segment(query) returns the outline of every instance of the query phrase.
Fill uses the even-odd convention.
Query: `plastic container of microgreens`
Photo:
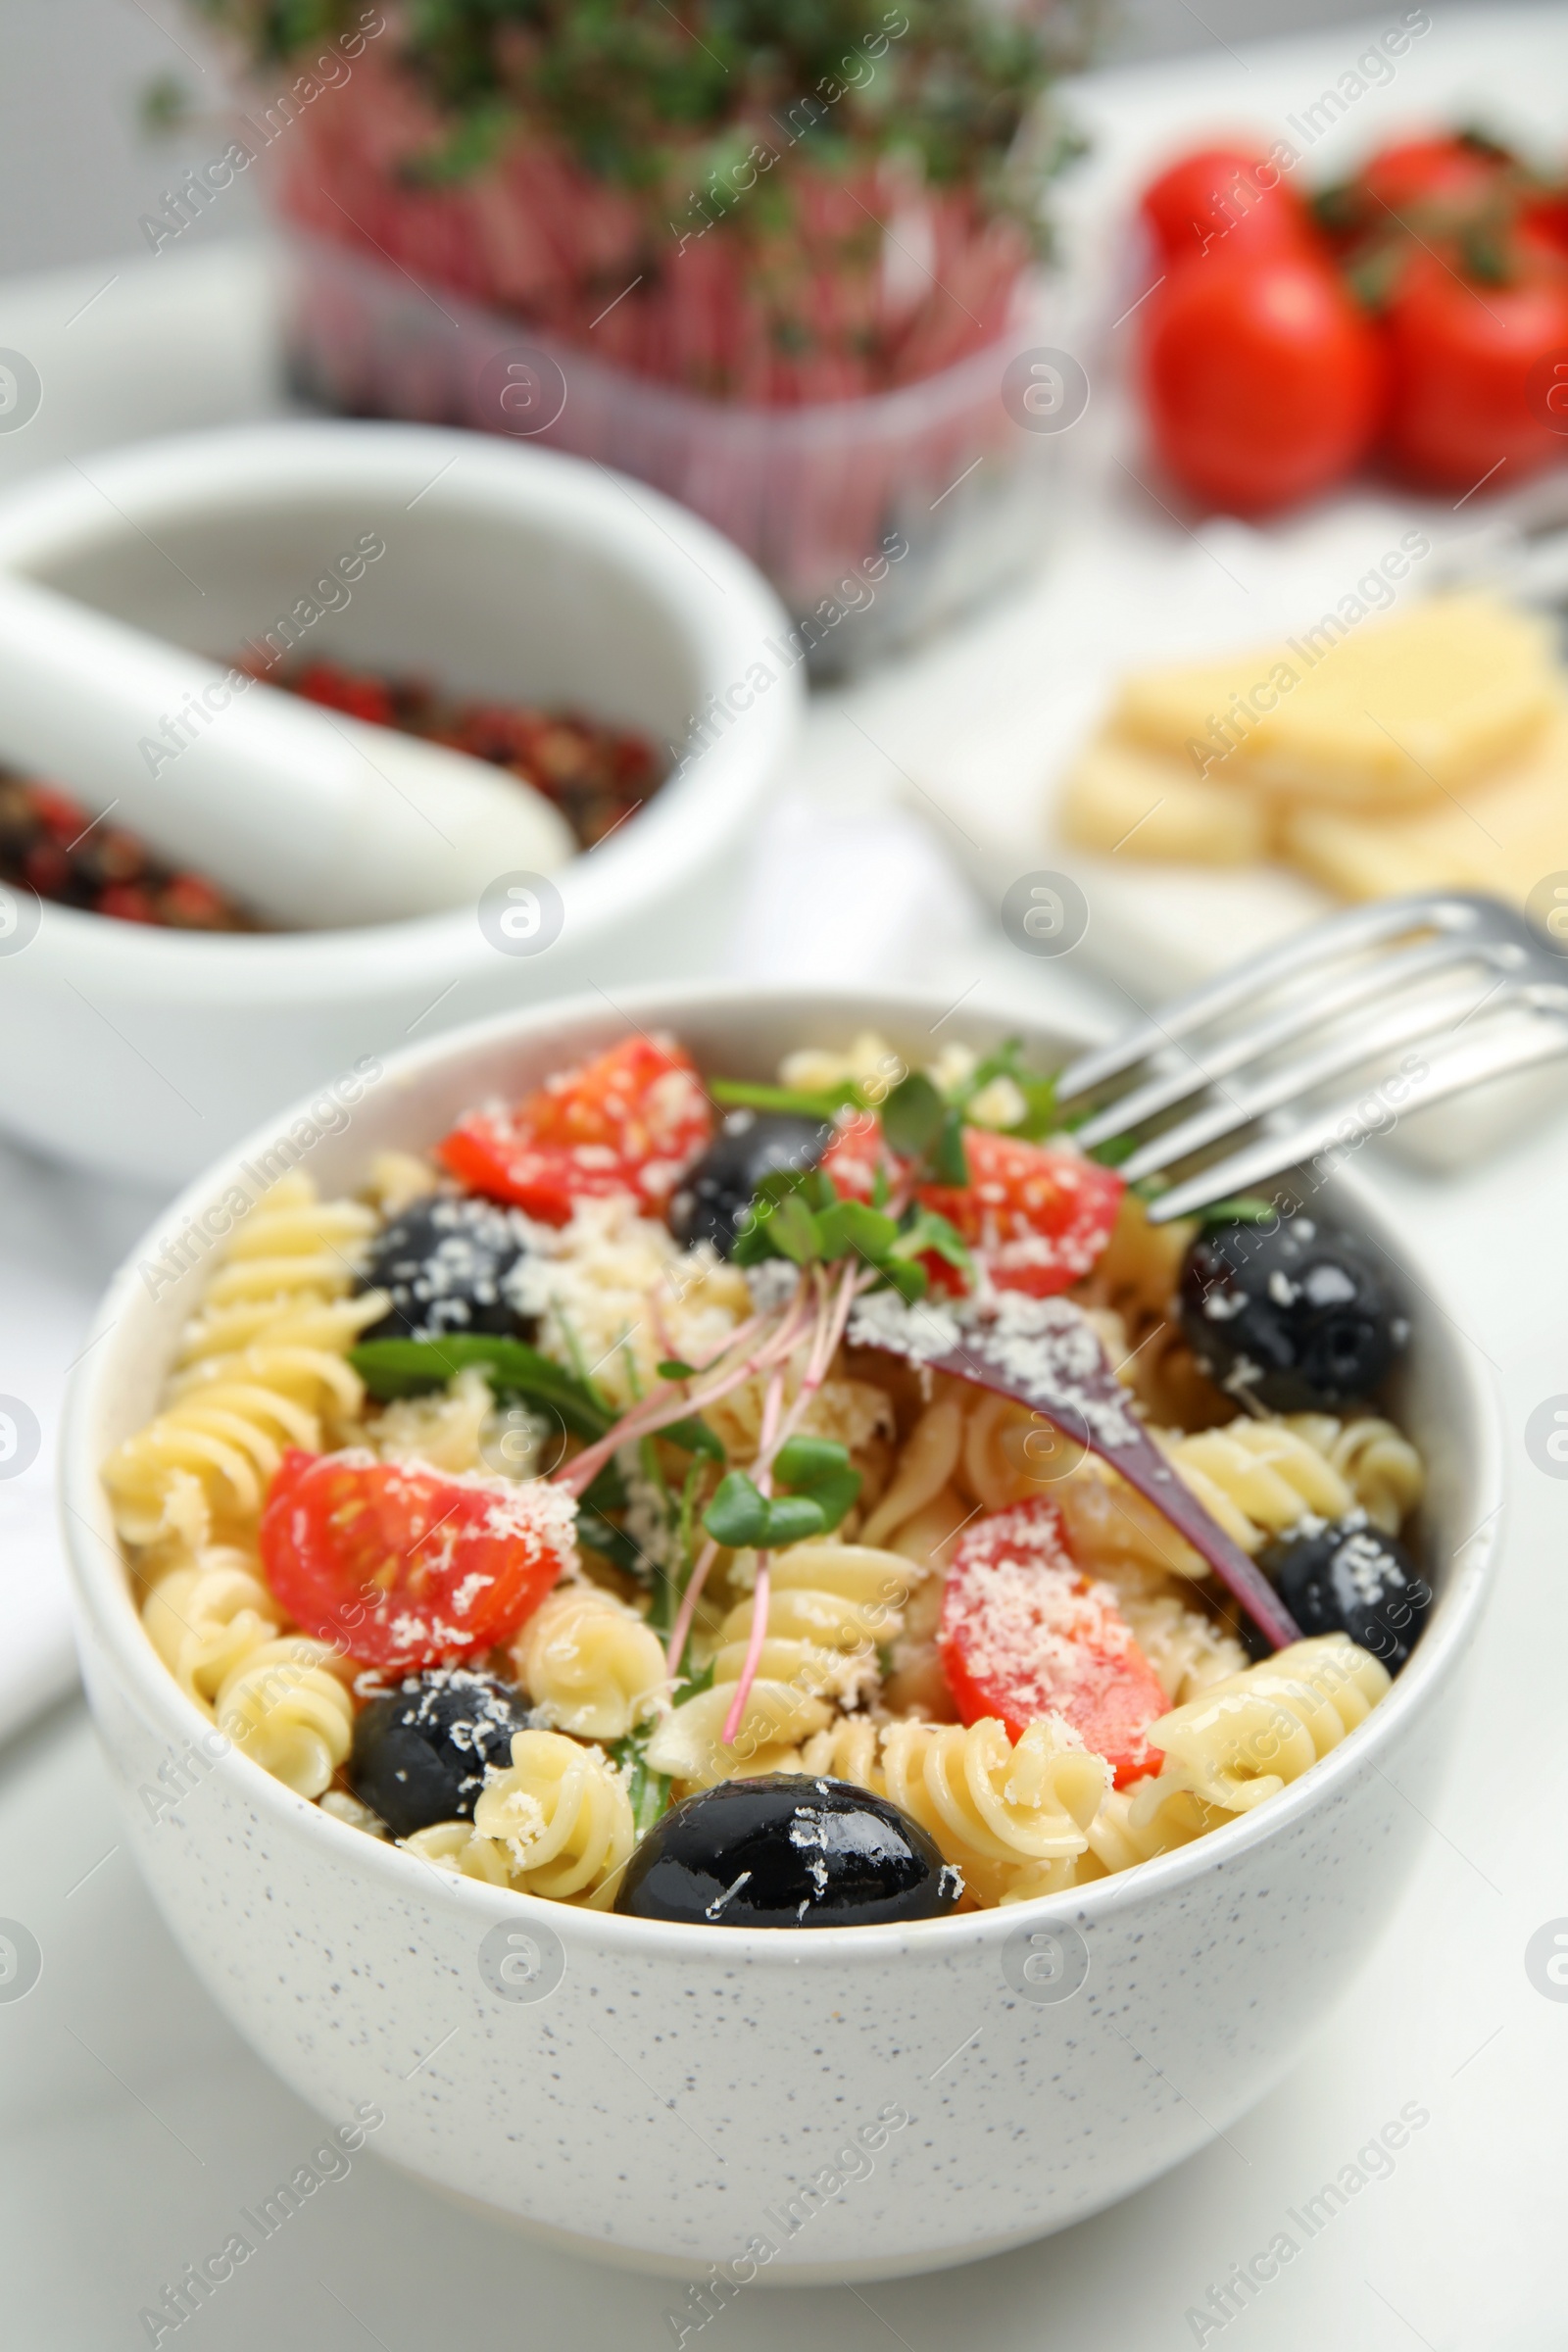
[[[293,232],[289,347],[295,388],[306,400],[340,414],[465,425],[521,435],[639,477],[693,510],[734,541],[771,580],[790,612],[797,649],[817,678],[846,676],[925,636],[1039,564],[1087,471],[1092,439],[1080,418],[1088,388],[1053,353],[1066,338],[1060,294],[1042,276],[1021,287],[1006,332],[945,370],[880,394],[782,408],[725,405],[607,364],[585,351],[335,242]]]

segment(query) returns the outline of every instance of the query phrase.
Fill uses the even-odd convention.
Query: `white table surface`
[[[975,2338],[1000,2352],[1161,2352],[1199,2340],[1187,2312],[1411,2100],[1432,2122],[1223,2335],[1267,2351],[1559,2352],[1568,2330],[1558,2222],[1568,2154],[1568,2006],[1544,1999],[1524,1974],[1525,1943],[1542,1923],[1568,1915],[1568,1758],[1559,1730],[1568,1684],[1568,1491],[1526,1458],[1522,1430],[1534,1406],[1568,1386],[1565,1133],[1545,1126],[1459,1185],[1379,1164],[1416,1248],[1443,1266],[1460,1328],[1496,1369],[1514,1487],[1502,1582],[1475,1662],[1472,1708],[1446,1786],[1406,1791],[1433,1826],[1422,1863],[1394,1927],[1302,2065],[1223,2141],[1117,2210],[1043,2245],[952,2274],[865,2289],[751,2293],[703,2332],[736,2352],[777,2352],[827,2333],[848,2352],[898,2342],[915,2352]],[[0,1915],[26,1923],[43,1950],[43,1976],[24,2001],[0,2005],[0,2341],[17,2352],[112,2352],[150,2340],[138,2313],[316,2142],[313,2115],[253,2059],[186,1970],[123,1850],[103,1766],[80,1701],[69,1700],[0,1750]],[[365,2152],[189,2325],[209,2352],[546,2344],[607,2352],[672,2344],[667,2284],[560,2257],[441,2202]],[[1121,1008],[1074,965],[1031,962],[987,929],[928,832],[884,813],[907,795],[896,678],[815,708],[797,808],[765,846],[743,963],[925,975],[962,992],[994,986],[1102,1023]],[[0,1489],[0,1620],[14,1656],[29,1642],[40,1684],[65,1678],[48,1497],[49,1441],[63,1377],[102,1279],[158,1204],[0,1150],[0,1393],[25,1396],[45,1427],[40,1462]],[[134,274],[73,329],[86,355],[53,416],[48,456],[104,444],[134,429],[260,412],[272,397],[248,263],[193,256],[209,333],[172,293],[130,384],[108,371],[142,310]],[[1363,45],[1345,30],[1272,57],[1228,54],[1100,81],[1089,93],[1111,172],[1155,116],[1244,122],[1256,113],[1253,73],[1288,68],[1313,92]],[[814,926],[777,918],[805,831],[832,822],[843,850],[875,857],[883,883],[839,937],[831,895],[820,890]],[[0,340],[66,353],[65,320],[100,280],[0,288]],[[904,673],[985,681],[1021,628],[1024,599]],[[1521,12],[1494,9],[1482,23],[1518,54]],[[1438,67],[1454,16],[1434,24],[1422,74]]]

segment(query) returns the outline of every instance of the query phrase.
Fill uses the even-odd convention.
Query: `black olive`
[[[804,1172],[817,1166],[834,1133],[833,1125],[795,1114],[764,1112],[744,1108],[730,1111],[705,1154],[688,1173],[671,1200],[669,1224],[677,1239],[687,1245],[706,1239],[726,1258],[733,1252],[738,1223],[765,1176],[781,1170]]]
[[[517,1212],[473,1197],[435,1193],[415,1202],[375,1236],[359,1290],[385,1289],[393,1301],[388,1314],[361,1336],[366,1340],[392,1338],[431,1339],[453,1334],[482,1333],[523,1336],[531,1327],[508,1300],[505,1280],[527,1250],[527,1226]]]
[[[1335,1410],[1374,1393],[1404,1348],[1410,1331],[1365,1247],[1299,1214],[1270,1226],[1238,1221],[1208,1227],[1197,1238],[1185,1261],[1178,1297],[1181,1325],[1202,1371],[1230,1395],[1254,1398],[1275,1411]]]
[[[1432,1603],[1432,1592],[1401,1544],[1370,1526],[1361,1515],[1334,1524],[1314,1523],[1270,1544],[1260,1556],[1260,1564],[1276,1584],[1279,1594],[1305,1637],[1342,1632],[1378,1657],[1393,1675],[1407,1661]]]
[[[722,1784],[681,1801],[655,1826],[637,1848],[625,1873],[614,1908],[632,1916],[693,1924],[761,1928],[822,1927],[925,1920],[951,1912],[963,1890],[960,1876],[943,1857],[927,1833],[888,1800],[843,1781],[780,1774]]]
[[[355,1794],[384,1820],[398,1838],[437,1822],[470,1818],[484,1782],[486,1764],[508,1766],[513,1735],[529,1727],[531,1711],[521,1692],[494,1677],[465,1668],[438,1668],[406,1678],[399,1690],[369,1701],[356,1720],[348,1776]]]

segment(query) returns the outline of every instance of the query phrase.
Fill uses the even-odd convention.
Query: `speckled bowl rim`
[[[1473,1641],[1496,1575],[1497,1534],[1505,1499],[1497,1392],[1475,1348],[1450,1341],[1450,1369],[1463,1404],[1454,1437],[1467,1450],[1478,1524],[1449,1559],[1449,1575],[1410,1662],[1367,1720],[1298,1780],[1242,1818],[1170,1853],[1089,1885],[1006,1907],[924,1923],[807,1929],[700,1928],[595,1911],[461,1878],[341,1823],[232,1749],[213,1767],[279,1838],[325,1839],[321,1852],[383,1884],[387,1894],[448,1903],[481,1930],[503,1909],[549,1923],[577,1948],[591,1946],[607,1961],[641,1950],[679,1954],[724,1967],[833,1965],[858,1953],[868,1966],[915,1949],[950,1954],[1004,1942],[1020,1924],[1097,1923],[1203,1880],[1332,1801],[1352,1775],[1372,1768],[1438,1696]],[[100,1302],[69,1388],[61,1452],[61,1490],[73,1591],[82,1629],[176,1748],[211,1729],[210,1720],[179,1688],[144,1632],[89,1443],[99,1395],[117,1356],[108,1340],[133,1298],[138,1262],[172,1229],[220,1196],[250,1158],[307,1107],[308,1098],[247,1138],[180,1195],[126,1258]],[[613,1013],[680,1031],[686,1017],[740,1020],[748,1007],[776,1013],[798,1004],[804,1017],[839,1005],[847,1028],[906,1023],[952,1010],[941,995],[919,990],[711,982],[648,985],[618,992]],[[375,1091],[399,1089],[478,1047],[538,1042],[553,1030],[607,1015],[592,996],[582,995],[470,1024],[389,1057]],[[1394,1231],[1371,1187],[1355,1174],[1337,1171],[1324,1189],[1338,1220],[1373,1231],[1409,1288],[1425,1298],[1436,1320],[1461,1332],[1430,1271]],[[1053,1046],[1075,1043],[1075,1027],[978,995],[964,1006],[966,1020]]]

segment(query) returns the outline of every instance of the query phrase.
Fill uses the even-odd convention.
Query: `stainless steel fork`
[[[1129,1181],[1175,1169],[1175,1181],[1150,1204],[1151,1219],[1161,1223],[1237,1195],[1285,1170],[1357,1145],[1410,1113],[1499,1077],[1568,1054],[1568,880],[1566,875],[1544,935],[1521,910],[1481,894],[1431,892],[1357,906],[1318,923],[1147,1016],[1115,1043],[1083,1055],[1060,1075],[1057,1098],[1069,1106],[1093,1099],[1076,1138],[1085,1148],[1126,1136],[1136,1145],[1120,1168]],[[1106,1097],[1112,1081],[1131,1078],[1131,1087]]]

